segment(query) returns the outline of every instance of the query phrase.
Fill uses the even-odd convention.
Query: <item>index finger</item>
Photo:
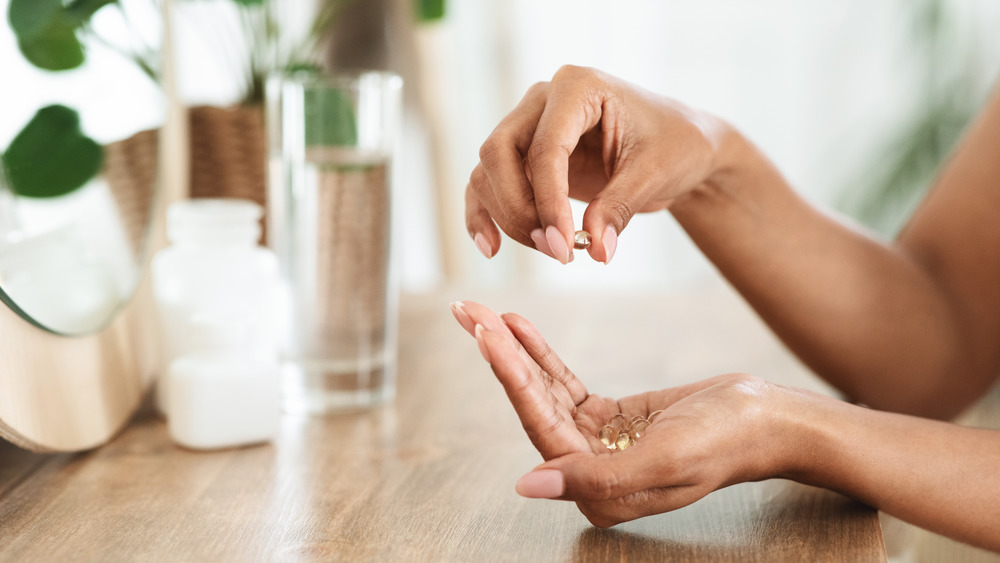
[[[593,87],[595,71],[565,65],[558,71],[551,82],[544,110],[539,118],[527,155],[527,166],[534,194],[536,211],[550,247],[561,262],[568,262],[572,255],[574,224],[569,199],[569,159],[583,135],[599,124],[602,115],[603,95],[601,90]]]
[[[536,247],[544,252],[532,234],[539,226],[533,190],[525,169],[524,156],[528,149],[536,125],[544,107],[547,84],[540,83],[531,87],[519,103],[498,125],[482,145],[479,152],[481,169],[485,174],[494,205],[490,212],[493,219],[505,233],[513,239],[527,246],[534,242]]]

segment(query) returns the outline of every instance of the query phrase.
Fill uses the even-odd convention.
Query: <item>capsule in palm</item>
[[[600,430],[598,436],[601,441],[608,449],[616,449],[616,442],[619,432],[617,429],[609,425],[605,425]]]
[[[608,425],[620,431],[626,429],[627,423],[627,419],[623,413],[617,413],[609,420]]]
[[[617,449],[622,451],[626,449],[632,445],[632,441],[628,431],[620,431],[615,442]]]
[[[629,432],[630,437],[632,441],[635,441],[642,437],[646,432],[647,427],[649,426],[649,422],[644,419],[633,424]]]

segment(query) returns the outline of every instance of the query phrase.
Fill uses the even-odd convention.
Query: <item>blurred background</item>
[[[562,64],[592,66],[728,119],[765,150],[806,198],[846,213],[891,236],[932,179],[933,172],[995,81],[1000,65],[1000,4],[990,0],[834,1],[637,0],[613,3],[591,0],[479,2],[470,0],[446,0],[442,18],[414,23],[413,37],[389,31],[386,64],[406,76],[411,99],[401,173],[404,289],[414,291],[453,281],[491,286],[521,284],[546,289],[578,288],[625,289],[635,288],[684,289],[718,277],[666,212],[637,217],[622,236],[618,252],[610,268],[583,257],[566,267],[506,239],[494,260],[481,258],[464,231],[462,193],[484,139],[533,82],[548,80]],[[583,206],[573,208],[579,222]]]
[[[993,84],[1000,65],[1000,4],[992,0],[840,1],[635,0],[614,3],[596,0],[567,0],[484,2],[469,0],[290,0],[170,0],[168,40],[175,54],[176,94],[186,107],[260,103],[262,73],[294,59],[289,53],[319,23],[329,30],[314,48],[335,66],[391,69],[405,76],[407,99],[403,150],[397,165],[400,218],[398,226],[404,291],[422,291],[446,284],[494,287],[517,285],[556,290],[575,288],[680,290],[718,278],[666,212],[636,217],[622,236],[614,262],[609,268],[584,257],[565,267],[506,238],[496,258],[484,260],[464,231],[463,190],[484,139],[532,83],[548,80],[562,64],[592,66],[728,119],[765,150],[806,198],[846,213],[891,237],[931,179],[934,171]],[[132,125],[161,118],[137,113],[143,106],[122,99],[157,96],[157,58],[143,46],[159,44],[159,1],[119,0],[114,9],[97,9],[112,2],[86,0],[96,11],[88,29],[101,40],[88,44],[90,74],[81,78],[81,88],[59,87],[60,99],[71,93],[85,128],[97,139],[120,137],[111,114]],[[4,87],[0,146],[5,146],[40,103],[21,89]],[[6,85],[31,71],[7,36],[0,59]],[[120,52],[144,55],[152,69],[130,63]],[[270,4],[270,20],[253,11]],[[87,119],[91,105],[103,119]],[[95,67],[107,77],[93,81]],[[578,224],[584,207],[573,207]]]
[[[133,168],[150,176],[114,190],[107,148],[158,129],[165,119],[165,99],[189,109],[190,195],[201,195],[194,180],[205,171],[212,186],[232,183],[237,194],[262,200],[267,173],[262,104],[266,73],[309,61],[340,68],[388,69],[401,74],[406,82],[404,133],[395,169],[398,213],[396,228],[403,291],[414,293],[440,288],[513,288],[536,292],[682,292],[721,280],[666,211],[636,217],[623,234],[611,266],[594,263],[583,253],[567,267],[505,238],[498,255],[489,261],[480,255],[464,229],[464,189],[482,142],[533,83],[549,80],[562,64],[590,66],[726,118],[763,149],[807,199],[853,218],[890,238],[898,231],[969,120],[995,85],[1000,64],[1000,3],[995,0],[627,0],[507,0],[499,3],[476,0],[0,0],[7,22],[0,29],[0,154],[0,242],[15,243],[77,221],[80,228],[65,235],[99,256],[78,261],[80,271],[107,269],[115,290],[85,317],[63,326],[66,332],[86,332],[102,325],[135,285],[137,266],[145,263],[147,213],[154,195],[155,141]],[[3,172],[40,156],[16,137],[33,128],[48,140],[58,124],[35,119],[54,103],[63,107],[54,115],[74,115],[67,146],[87,149],[99,157],[60,193],[34,193]],[[0,251],[0,297],[11,293],[13,272],[25,264]],[[38,260],[39,276],[74,281]],[[37,292],[59,314],[66,308],[48,292]],[[40,40],[49,39],[59,49],[39,51]],[[584,207],[576,202],[574,212],[578,225]],[[213,159],[215,149],[236,159]],[[60,168],[68,168],[66,154],[58,154]],[[48,246],[65,248],[61,238]]]

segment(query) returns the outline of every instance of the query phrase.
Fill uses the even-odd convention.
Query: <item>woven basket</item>
[[[130,249],[135,257],[141,256],[146,240],[147,227],[150,223],[151,204],[155,188],[158,157],[159,130],[141,131],[126,139],[108,144],[104,148],[104,157],[102,174],[108,185],[121,219]]]
[[[267,166],[267,146],[262,106],[235,106],[224,108],[209,106],[197,106],[189,109],[189,138],[190,160],[189,197],[238,198],[251,200],[265,208],[266,202]],[[266,220],[262,224],[261,242],[266,241]]]

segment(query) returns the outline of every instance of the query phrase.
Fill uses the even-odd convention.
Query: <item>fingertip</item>
[[[489,351],[486,343],[486,339],[485,335],[486,331],[482,324],[476,324],[473,331],[477,344],[482,356],[487,363],[492,363]]]
[[[520,323],[524,318],[516,313],[507,312],[499,315],[502,320],[509,326],[513,323]]]
[[[605,254],[604,264],[609,264],[615,253],[617,246],[618,238],[618,234],[613,225],[608,224],[605,229],[602,238],[602,244]]]
[[[496,254],[500,246],[501,240],[500,232],[490,212],[480,198],[470,186],[466,194],[466,228],[469,235],[473,240],[477,248],[485,257],[490,258]]]
[[[470,335],[474,335],[474,330],[475,324],[465,309],[465,304],[460,301],[455,301],[450,304],[450,307],[454,316],[459,323]]]
[[[596,261],[608,264],[614,256],[618,242],[618,231],[613,223],[605,222],[603,218],[599,217],[595,207],[588,207],[583,223],[584,228],[592,234],[592,242],[588,250],[591,257]]]
[[[510,330],[519,338],[528,335],[533,335],[538,333],[537,328],[527,319],[515,313],[503,313],[501,318]]]
[[[572,260],[572,254],[566,236],[554,225],[549,225],[545,231],[545,237],[552,254],[559,262],[565,265]]]
[[[544,254],[553,258],[556,258],[552,251],[551,247],[550,247],[545,234],[541,228],[536,228],[530,233],[530,237],[535,244],[536,249]]]
[[[565,490],[565,481],[561,472],[554,469],[538,469],[530,472],[521,477],[515,484],[515,491],[520,495],[527,498],[556,499],[562,496]]]
[[[492,245],[482,233],[476,233],[474,236],[474,242],[478,250],[488,259],[492,258],[494,256],[495,252]]]

